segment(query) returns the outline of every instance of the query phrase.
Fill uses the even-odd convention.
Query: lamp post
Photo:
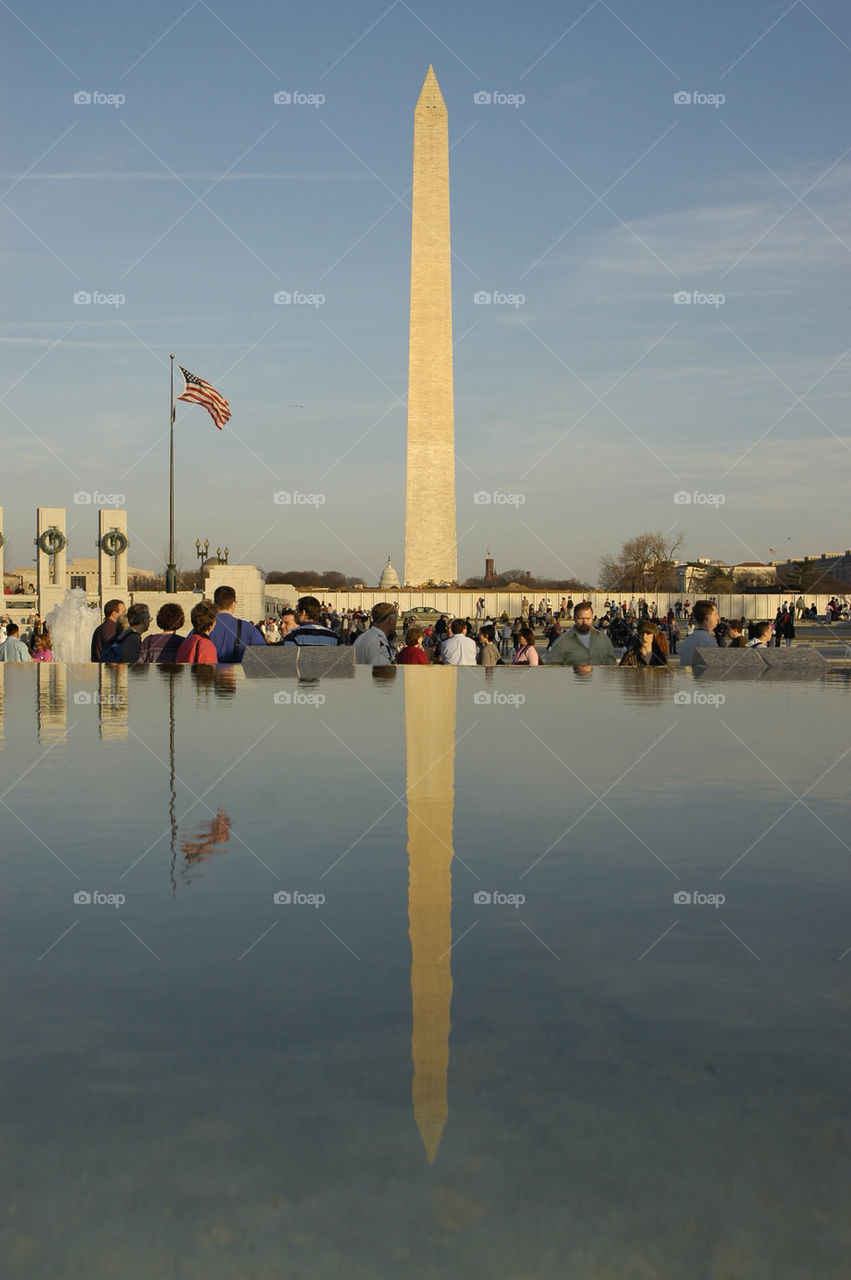
[[[196,538],[195,544],[196,548],[196,555],[199,560],[199,570],[203,567],[204,562],[207,558],[209,553],[209,542],[208,538],[202,545],[200,539]]]
[[[199,586],[204,584],[200,581],[203,577],[203,571],[204,565],[209,553],[209,540],[205,539],[203,545],[197,537],[195,542],[196,550],[196,555],[199,561]]]
[[[219,546],[216,551],[217,561],[218,565],[227,565],[228,562],[229,548],[225,547],[224,552]]]

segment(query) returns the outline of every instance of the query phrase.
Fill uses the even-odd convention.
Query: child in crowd
[[[52,662],[52,653],[51,640],[46,627],[37,637],[32,653],[32,661],[48,662]]]

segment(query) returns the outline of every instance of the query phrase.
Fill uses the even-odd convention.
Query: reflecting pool
[[[718,683],[671,671],[400,668],[311,681],[250,677],[240,668],[0,667],[0,810],[4,1003],[0,1275],[12,1278],[312,1278],[454,1277],[563,1280],[827,1280],[847,1274],[848,1218],[849,711],[845,678]]]

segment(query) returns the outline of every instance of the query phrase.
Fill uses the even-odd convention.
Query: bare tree
[[[683,533],[673,538],[661,532],[648,532],[637,535],[623,544],[617,556],[604,556],[600,563],[600,585],[603,590],[654,591],[675,590],[677,585],[676,568],[676,554],[684,543]]]

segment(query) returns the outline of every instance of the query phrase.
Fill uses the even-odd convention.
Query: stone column
[[[454,583],[457,577],[457,549],[455,491],[448,113],[431,65],[415,108],[412,207],[411,275],[404,584],[417,587],[427,582]]]
[[[55,529],[66,539],[66,512],[64,508],[37,508],[37,536],[36,540],[38,609],[39,615],[43,618],[54,607],[62,603],[67,592],[66,545],[52,556],[41,549],[38,543],[44,533]]]
[[[5,605],[5,588],[4,565],[4,555],[5,551],[4,542],[5,540],[3,528],[3,508],[0,506],[0,591],[3,595]]]
[[[236,591],[235,617],[254,622],[266,616],[265,585],[260,571],[255,565],[212,565],[207,572],[205,583],[205,596],[212,600],[215,589],[222,585],[229,585]]]
[[[98,513],[98,583],[99,605],[101,614],[106,600],[118,598],[127,601],[128,595],[127,573],[128,557],[127,549],[115,555],[108,554],[103,545],[105,536],[114,533],[120,535],[127,543],[127,510],[111,510],[101,508]]]

